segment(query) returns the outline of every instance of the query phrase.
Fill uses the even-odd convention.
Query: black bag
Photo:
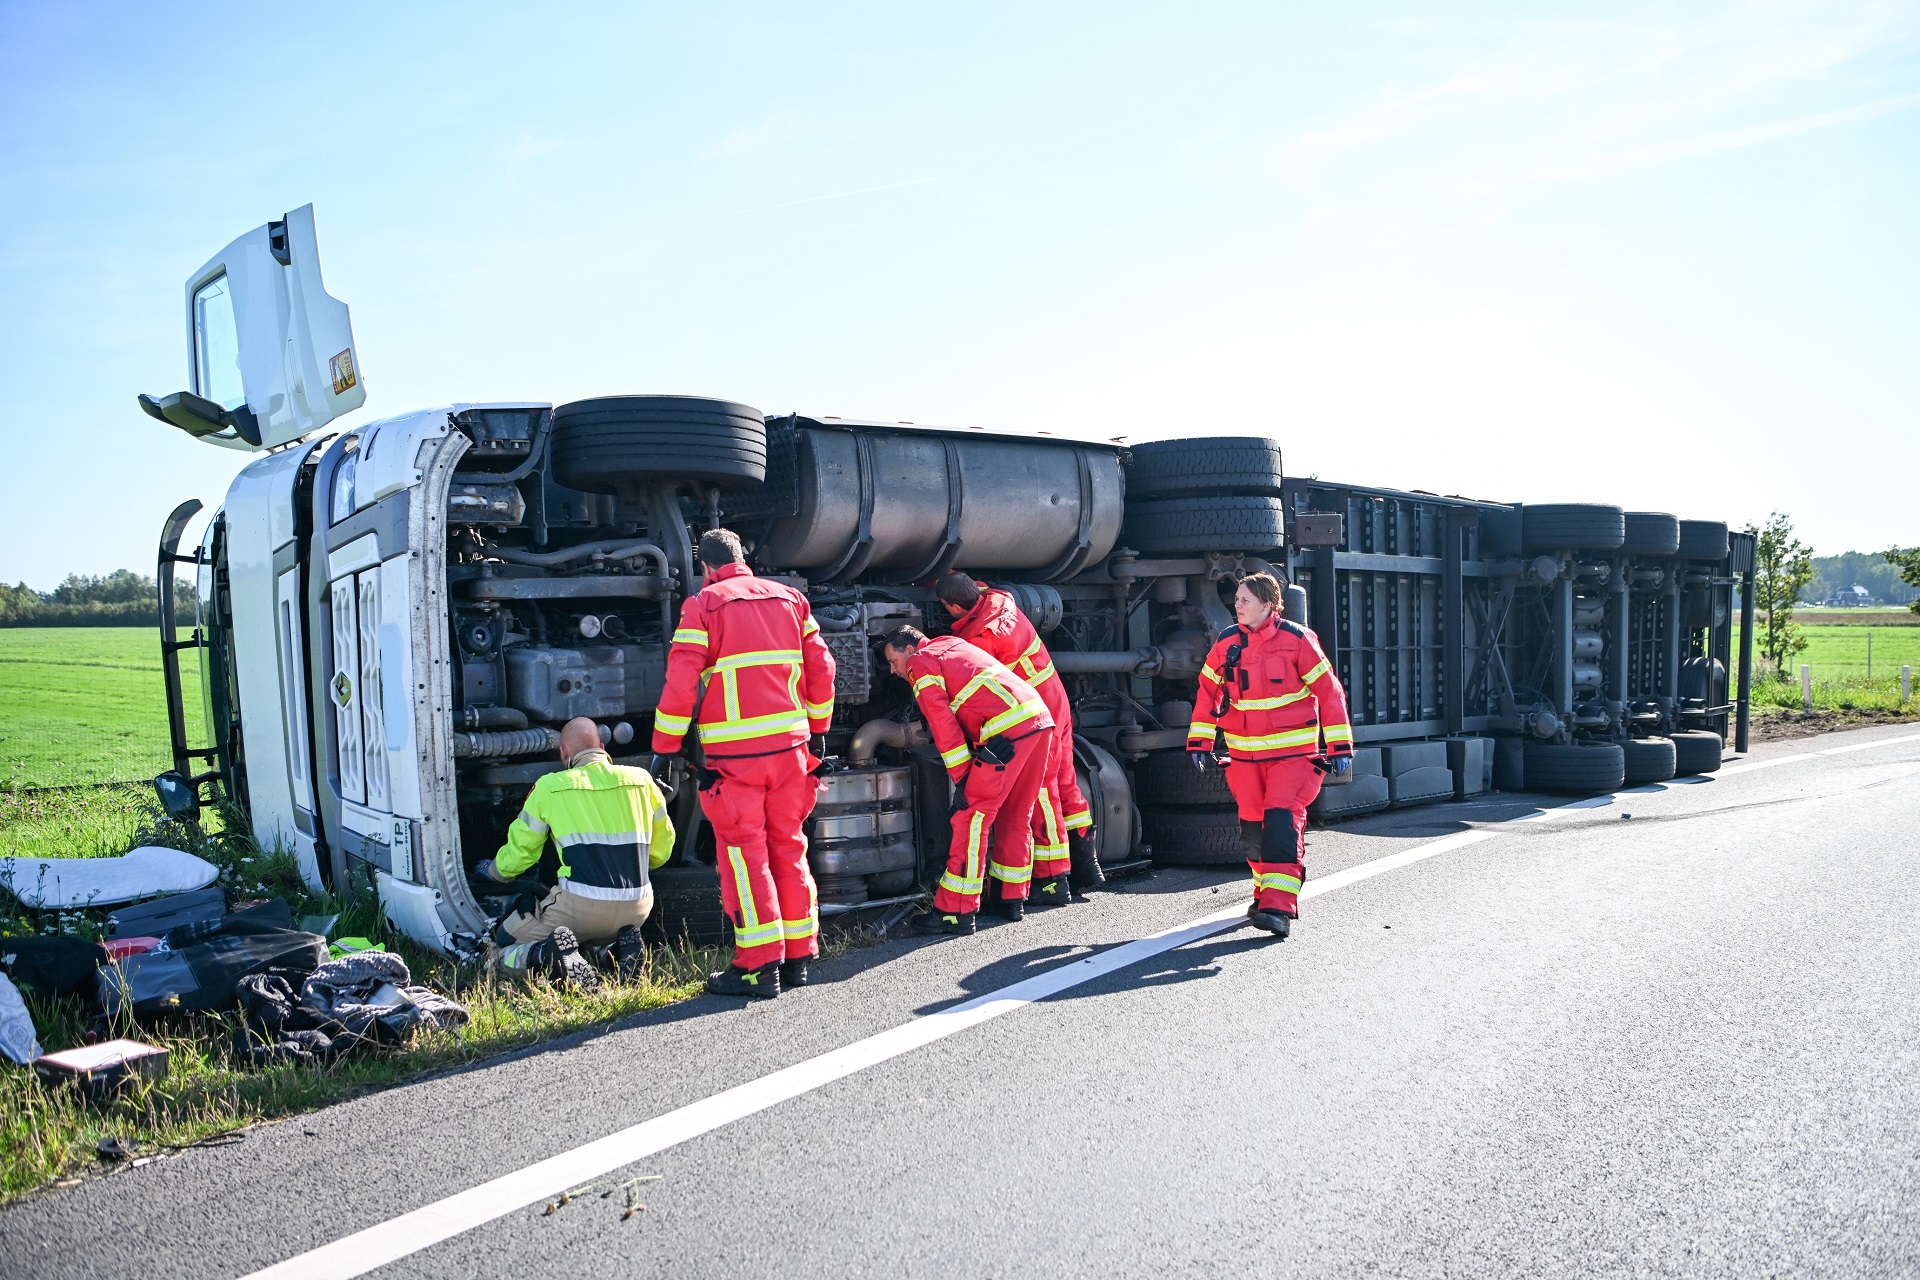
[[[274,972],[294,981],[302,980],[327,959],[327,942],[322,936],[286,927],[292,919],[286,903],[274,900],[217,921],[183,926],[166,935],[166,949],[129,957],[116,969],[103,970],[99,979],[101,1007],[111,1016],[129,1003],[136,1017],[173,1012],[198,1012],[230,1007],[238,1001],[238,983],[245,975]]]
[[[0,969],[4,969],[16,984],[42,999],[62,995],[90,995],[94,992],[97,972],[109,960],[106,951],[97,943],[62,937],[19,937],[0,939]]]

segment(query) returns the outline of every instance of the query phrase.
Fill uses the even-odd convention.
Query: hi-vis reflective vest
[[[973,748],[989,739],[1003,735],[1016,740],[1042,730],[1051,733],[1055,723],[1035,690],[980,648],[950,634],[928,640],[919,647],[908,662],[909,681],[932,738],[952,779],[962,782],[970,771]]]
[[[835,668],[804,595],[785,585],[756,577],[742,564],[711,570],[705,588],[684,604],[669,654],[666,682],[655,713],[653,750],[662,754],[679,751],[698,707],[699,738],[707,757],[765,755],[803,745],[811,734],[825,733],[833,715]]]
[[[497,873],[508,879],[536,866],[550,838],[558,851],[560,888],[585,897],[616,900],[636,900],[648,892],[648,869],[664,864],[673,852],[675,834],[662,793],[646,769],[612,764],[604,754],[595,752],[579,766],[539,777],[494,860]]]
[[[1352,752],[1353,740],[1344,691],[1312,632],[1276,616],[1256,628],[1232,627],[1223,632],[1208,654],[1200,678],[1187,746],[1190,751],[1212,751],[1218,729],[1232,759],[1264,761],[1321,754],[1321,738],[1329,755]],[[1228,652],[1236,643],[1243,649],[1237,661],[1229,666]]]
[[[968,641],[1010,669],[1040,695],[1057,727],[1071,732],[1071,711],[1062,682],[1057,677],[1051,655],[1028,619],[1022,614],[1010,593],[981,586],[981,596],[971,610],[952,621],[950,633]]]

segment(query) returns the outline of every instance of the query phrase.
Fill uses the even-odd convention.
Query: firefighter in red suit
[[[1242,579],[1234,600],[1238,625],[1223,632],[1210,651],[1203,668],[1187,745],[1198,767],[1204,768],[1221,735],[1228,753],[1227,780],[1236,803],[1256,895],[1248,913],[1250,923],[1284,940],[1297,913],[1297,896],[1304,878],[1304,839],[1307,807],[1319,793],[1323,773],[1351,770],[1352,734],[1344,693],[1313,633],[1281,617],[1281,585],[1271,574],[1257,573]]]
[[[972,934],[989,878],[998,890],[991,898],[995,912],[1009,920],[1021,920],[1032,871],[1031,811],[1047,778],[1055,724],[1037,692],[983,650],[951,634],[930,640],[914,627],[901,627],[887,637],[883,647],[890,669],[909,683],[955,789],[949,861],[936,889],[932,913],[919,919],[917,927],[931,933]]]
[[[1010,594],[955,572],[938,579],[936,592],[952,619],[951,633],[977,646],[1007,667],[1039,693],[1055,725],[1049,777],[1033,809],[1034,861],[1029,905],[1036,908],[1067,905],[1070,885],[1083,890],[1104,882],[1090,837],[1092,817],[1089,805],[1079,789],[1074,767],[1072,711],[1048,649]]]
[[[704,754],[699,800],[714,831],[723,905],[734,927],[734,963],[709,978],[708,989],[719,994],[772,997],[784,986],[806,985],[808,959],[817,952],[818,909],[802,828],[818,797],[818,747],[832,717],[835,665],[803,594],[752,574],[737,536],[722,528],[702,535],[697,554],[707,573],[705,588],[684,604],[669,652],[666,681],[654,718],[655,776],[665,756],[677,754],[693,725]]]

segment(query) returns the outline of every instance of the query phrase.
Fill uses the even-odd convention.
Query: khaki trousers
[[[515,912],[501,923],[515,942],[534,942],[544,940],[561,926],[571,929],[582,947],[611,943],[620,928],[627,925],[639,926],[647,919],[653,905],[653,892],[650,884],[640,898],[628,900],[605,900],[568,892],[557,886],[531,913]]]

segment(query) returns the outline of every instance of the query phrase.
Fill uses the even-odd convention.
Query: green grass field
[[[1789,658],[1784,671],[1776,673],[1755,653],[1754,703],[1763,707],[1798,708],[1803,704],[1798,671],[1803,663],[1809,668],[1815,707],[1838,711],[1866,710],[1920,714],[1920,697],[1903,705],[1900,696],[1900,669],[1903,664],[1913,668],[1915,684],[1920,685],[1920,625],[1905,623],[1862,625],[1856,622],[1838,623],[1811,620],[1805,611],[1795,611],[1808,647]],[[1736,627],[1734,643],[1737,656],[1740,636]],[[1911,617],[1920,624],[1920,615],[1891,615]],[[1867,661],[1871,636],[1871,669]]]
[[[0,790],[148,779],[171,764],[157,630],[150,628],[82,628],[0,628]],[[202,710],[198,654],[182,654],[183,698],[195,744],[201,743]]]

